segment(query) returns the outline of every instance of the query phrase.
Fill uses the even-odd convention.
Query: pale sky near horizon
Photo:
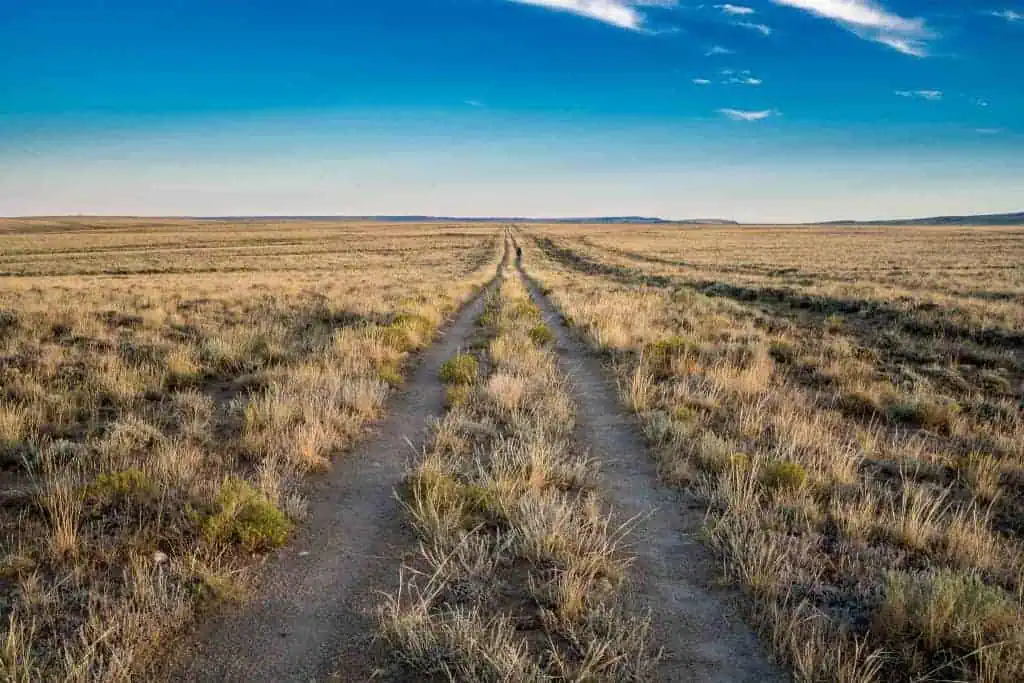
[[[648,215],[670,218],[727,218],[753,222],[883,218],[1024,211],[1024,6],[1017,0],[988,2],[909,0],[752,0],[721,4],[654,0],[297,0],[290,3],[176,0],[154,4],[112,0],[0,0],[0,215],[110,214],[125,215],[355,215],[552,216]]]

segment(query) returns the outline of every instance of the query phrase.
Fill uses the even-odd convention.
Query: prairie
[[[380,414],[389,391],[402,384],[409,354],[429,343],[446,317],[493,275],[503,245],[494,227],[359,224],[342,222],[222,221],[151,219],[13,219],[0,221],[0,598],[0,678],[7,680],[123,680],[142,675],[159,653],[209,605],[244,593],[253,569],[266,553],[283,543],[304,517],[303,477],[329,467]]]
[[[801,681],[940,680],[1013,681],[1024,679],[1024,350],[1024,229],[924,227],[643,227],[558,225],[519,228],[527,272],[543,286],[579,334],[601,354],[617,378],[621,400],[638,415],[665,479],[673,482],[707,510],[704,538],[720,557],[726,578],[742,589],[751,621]]]

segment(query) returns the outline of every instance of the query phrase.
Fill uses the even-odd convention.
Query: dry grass
[[[723,559],[724,571],[750,596],[751,615],[778,652],[791,663],[799,681],[939,680],[1016,681],[1024,679],[1024,319],[1021,230],[1017,228],[643,228],[554,226],[531,228],[520,235],[528,268],[549,290],[567,318],[594,347],[606,353],[619,381],[623,401],[639,413],[666,477],[700,497],[708,506],[707,538]]]
[[[121,680],[144,675],[153,658],[207,601],[238,595],[257,556],[284,542],[306,511],[300,484],[305,473],[326,468],[382,409],[390,387],[401,383],[406,355],[429,342],[441,321],[493,273],[502,248],[496,230],[488,227],[197,221],[68,220],[0,221],[0,630],[0,680]]]
[[[551,337],[537,331],[543,325],[520,280],[508,277],[489,300],[481,321],[479,362],[469,363],[467,354],[456,357],[443,374],[446,381],[468,390],[470,394],[449,408],[423,458],[411,472],[405,497],[410,520],[421,538],[421,558],[412,568],[406,566],[399,590],[385,598],[380,610],[381,629],[402,669],[416,678],[436,677],[469,681],[622,681],[647,679],[653,659],[646,622],[629,613],[619,598],[630,559],[618,549],[624,530],[612,527],[595,490],[596,465],[572,443],[573,408],[552,352],[546,349]],[[472,373],[455,370],[472,366]]]

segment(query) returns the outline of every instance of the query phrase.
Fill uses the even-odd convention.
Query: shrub
[[[775,461],[768,464],[762,474],[761,481],[767,488],[777,491],[785,490],[790,491],[798,490],[805,485],[807,478],[807,473],[804,467],[797,463],[786,461]]]
[[[446,387],[445,396],[445,403],[447,408],[454,408],[466,404],[472,396],[473,390],[471,386],[466,384],[455,384]]]
[[[384,328],[382,337],[385,344],[399,351],[405,352],[414,350],[420,347],[433,336],[434,324],[424,316],[413,314],[398,314],[389,325]]]
[[[478,371],[478,362],[476,358],[470,354],[460,353],[443,363],[440,369],[440,379],[447,384],[470,384],[475,381]]]
[[[944,433],[951,433],[960,412],[960,407],[955,401],[944,399],[919,399],[914,401],[899,403],[890,406],[888,413],[891,421],[918,427],[924,429]]]
[[[217,543],[231,542],[239,544],[246,550],[252,552],[272,549],[284,543],[293,526],[283,511],[244,480],[232,477],[226,480],[222,486],[215,502],[217,511],[203,521],[203,531],[208,540]]]
[[[136,468],[132,468],[122,471],[103,474],[96,478],[86,489],[86,496],[100,501],[114,503],[128,501],[144,501],[156,497],[158,493],[157,487],[147,474]]]
[[[554,335],[550,329],[543,323],[539,323],[530,329],[529,334],[530,338],[536,346],[541,347],[548,345],[554,341]]]
[[[875,614],[873,629],[877,637],[890,642],[913,642],[934,654],[949,650],[975,654],[978,649],[1011,638],[1021,615],[1011,599],[1001,588],[987,585],[976,573],[940,569],[921,573],[890,572],[886,579],[885,598]]]
[[[862,389],[858,389],[843,394],[838,401],[839,408],[845,413],[852,416],[869,419],[886,416],[886,397],[877,393]]]
[[[461,482],[450,474],[431,467],[422,467],[409,476],[407,483],[409,500],[417,508],[428,510],[440,517],[446,517],[450,515],[462,515],[465,502],[462,492],[463,486]]]
[[[798,358],[798,348],[794,342],[787,340],[775,340],[770,344],[769,353],[773,359],[781,363],[792,363]]]
[[[504,308],[505,313],[508,318],[512,320],[540,318],[540,312],[534,303],[528,298],[519,298],[507,302]]]
[[[649,368],[656,378],[663,378],[672,374],[673,361],[686,355],[696,355],[699,351],[699,346],[688,340],[677,336],[673,336],[646,344],[643,348],[643,355]]]
[[[401,386],[404,381],[403,377],[396,362],[389,360],[385,360],[379,364],[377,371],[378,378],[382,381],[390,386],[395,387]]]

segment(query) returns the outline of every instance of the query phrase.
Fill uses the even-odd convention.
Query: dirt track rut
[[[271,564],[252,603],[210,620],[199,632],[172,680],[253,683],[261,682],[368,681],[378,663],[379,649],[374,646],[375,623],[370,614],[379,590],[392,587],[405,552],[416,546],[412,531],[408,529],[394,491],[399,486],[413,453],[423,442],[432,419],[444,413],[444,395],[438,376],[439,366],[465,344],[483,307],[486,289],[495,286],[496,278],[464,308],[440,338],[425,350],[411,378],[388,406],[388,415],[375,426],[374,434],[337,462],[331,472],[315,484],[310,492],[309,521]]]
[[[601,464],[604,491],[621,521],[636,519],[629,539],[629,550],[637,555],[632,570],[636,603],[651,614],[653,638],[666,652],[660,667],[658,680],[729,683],[786,681],[790,679],[774,664],[725,591],[713,587],[717,574],[715,560],[696,537],[705,518],[695,502],[659,481],[655,463],[633,418],[619,404],[616,387],[596,357],[570,333],[558,311],[518,264],[518,271],[555,336],[561,368],[569,378],[577,408],[576,438]]]

